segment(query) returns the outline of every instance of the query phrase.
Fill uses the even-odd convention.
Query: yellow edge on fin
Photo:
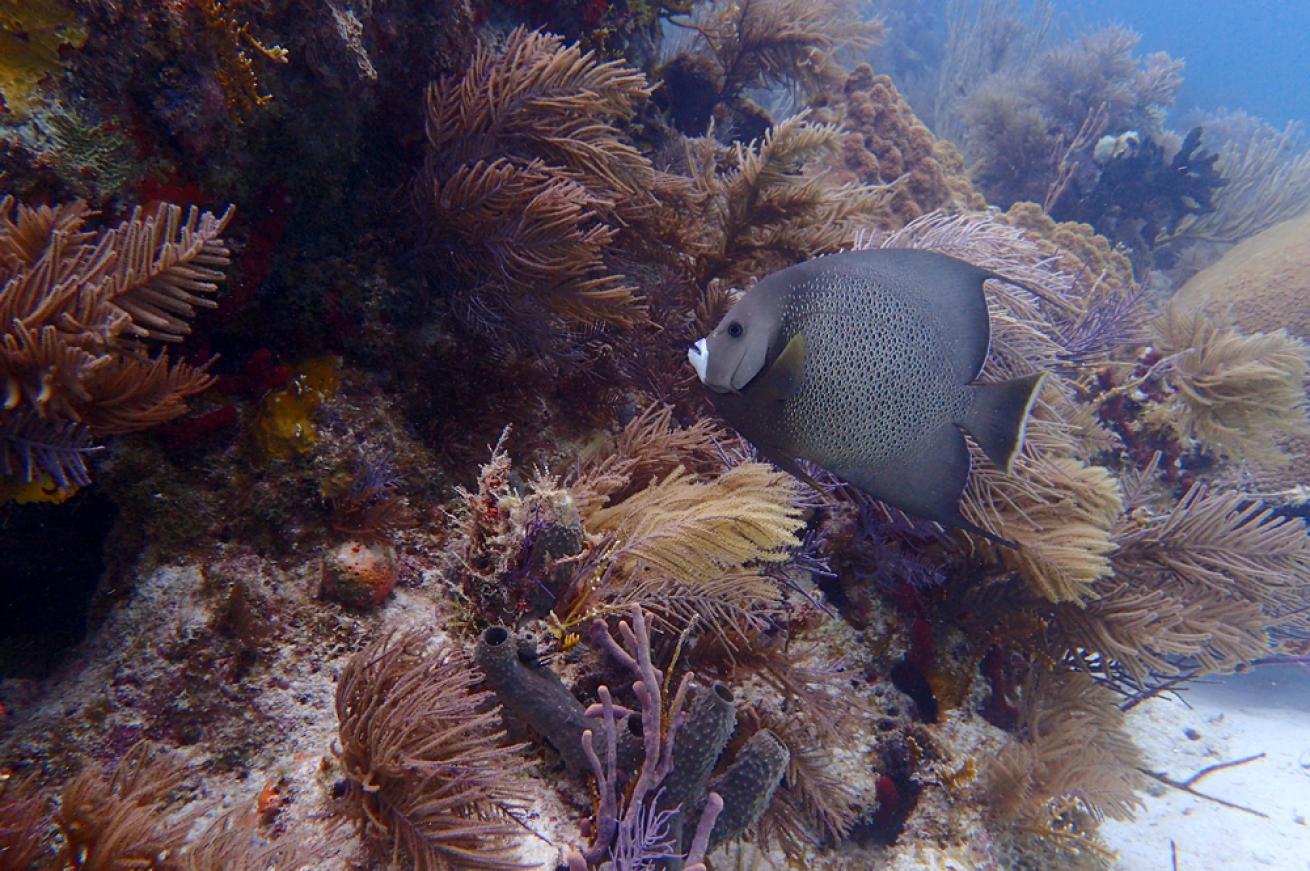
[[[1013,465],[1023,446],[1026,436],[1027,425],[1032,409],[1036,402],[1042,387],[1049,373],[1041,372],[1031,392],[1022,414],[1020,426],[1014,449],[1008,457],[1003,471],[1008,475],[1013,473]]]

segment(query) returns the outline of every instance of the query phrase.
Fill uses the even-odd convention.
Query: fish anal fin
[[[966,520],[960,512],[959,501],[970,472],[971,460],[964,434],[953,424],[948,423],[925,435],[907,450],[874,467],[856,468],[832,468],[835,474],[877,499],[911,514],[951,528],[958,528],[994,540],[1000,540]]]
[[[959,423],[974,439],[990,460],[998,467],[1009,473],[1014,461],[1022,446],[1027,419],[1039,393],[1045,373],[1038,373],[1002,382],[973,384],[970,388],[973,392],[973,402],[969,411]]]

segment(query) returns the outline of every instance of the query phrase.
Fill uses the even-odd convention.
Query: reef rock
[[[1305,243],[1310,234],[1310,210],[1302,214],[1243,241],[1229,251],[1216,263],[1196,274],[1177,291],[1174,300],[1185,305],[1197,307],[1210,316],[1225,316],[1243,332],[1270,332],[1283,328],[1301,338],[1310,339],[1310,246]]]

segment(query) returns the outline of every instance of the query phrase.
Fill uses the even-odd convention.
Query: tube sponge
[[[790,760],[790,752],[780,739],[771,730],[761,729],[752,735],[737,753],[733,763],[727,770],[709,783],[708,792],[718,793],[722,797],[724,806],[714,826],[707,852],[726,842],[741,836],[758,821],[768,807]]]
[[[481,633],[474,658],[503,708],[541,734],[558,752],[570,772],[584,774],[590,770],[581,741],[583,731],[592,727],[583,707],[553,671],[536,661],[535,650],[521,650],[513,635],[505,627],[493,626]]]

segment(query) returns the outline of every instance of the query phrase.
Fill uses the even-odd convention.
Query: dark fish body
[[[1007,471],[1021,444],[1024,423],[1041,380],[1040,374],[995,384],[975,384],[987,355],[991,331],[982,282],[999,276],[960,260],[925,250],[883,249],[828,255],[764,277],[731,309],[717,328],[688,355],[712,393],[717,411],[767,458],[798,475],[797,458],[813,462],[889,504],[942,524],[978,530],[960,516],[958,502],[968,477],[970,460],[962,430],[969,432],[992,460]]]

